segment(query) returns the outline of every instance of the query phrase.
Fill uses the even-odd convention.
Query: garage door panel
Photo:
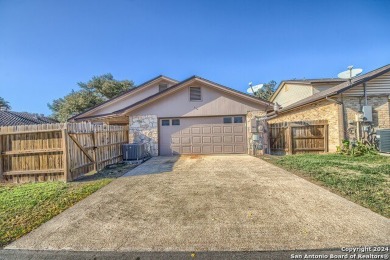
[[[203,145],[202,148],[202,154],[212,154],[213,152],[213,146],[209,145]]]
[[[180,137],[172,137],[172,144],[180,144]]]
[[[212,129],[212,133],[214,134],[218,134],[222,133],[222,127],[220,126],[213,126]]]
[[[202,153],[201,146],[192,146],[192,153],[195,154],[201,154]]]
[[[223,153],[233,153],[234,149],[233,145],[224,145],[223,148]]]
[[[243,133],[244,131],[243,127],[241,126],[234,126],[233,129],[233,133]]]
[[[192,146],[182,146],[181,149],[181,153],[184,154],[191,154],[192,152]]]
[[[189,137],[181,137],[181,144],[185,145],[190,144],[191,144],[191,138]]]
[[[209,136],[203,136],[202,139],[202,143],[204,144],[211,143],[211,138],[213,137]]]
[[[191,134],[190,128],[186,128],[181,130],[181,134]]]
[[[233,137],[231,136],[223,136],[223,142],[226,143],[232,143],[233,141]]]
[[[191,134],[201,134],[201,128],[199,127],[192,127],[191,130]]]
[[[223,153],[223,149],[221,148],[224,146],[220,145],[214,145],[213,148],[213,152],[217,154]]]
[[[181,146],[172,146],[172,154],[174,155],[181,154],[180,147]],[[171,154],[167,154],[165,155],[169,155]]]
[[[211,134],[211,126],[203,126],[202,129],[202,133],[205,134]]]
[[[235,153],[246,153],[246,127],[245,123],[233,123],[223,124],[223,117],[208,117],[204,118],[180,118],[179,125],[172,125],[172,121],[169,126],[163,126],[160,121],[160,136],[159,143],[160,155],[185,154],[212,154]],[[164,119],[165,120],[173,120],[171,119]]]
[[[201,140],[202,140],[201,136],[193,136],[192,139],[192,144],[201,144],[202,143]]]
[[[235,143],[239,142],[240,143],[244,142],[244,137],[241,135],[237,135],[235,136],[234,137],[234,141]]]
[[[212,137],[213,143],[218,144],[222,143],[222,136],[214,136]]]
[[[232,127],[230,126],[224,126],[223,129],[223,133],[232,133]]]
[[[235,145],[234,148],[234,152],[237,153],[244,153],[245,151],[244,145]]]

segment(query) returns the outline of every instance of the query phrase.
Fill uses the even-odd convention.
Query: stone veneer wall
[[[309,120],[307,121],[318,120],[328,120],[328,134],[329,138],[328,140],[329,152],[335,152],[337,148],[342,140],[340,140],[340,131],[341,131],[339,123],[339,109],[337,104],[324,100],[302,107],[296,109],[286,113],[281,114],[275,118],[268,120],[268,124],[283,122],[287,122],[302,121]]]
[[[129,143],[136,143],[144,141],[149,143],[151,151],[152,156],[158,156],[158,119],[156,115],[146,115],[142,116],[129,116]]]
[[[367,98],[367,104],[373,107],[373,125],[375,129],[382,128],[390,128],[390,105],[388,96],[372,96]],[[348,128],[354,129],[356,126],[355,119],[355,115],[361,111],[362,107],[365,103],[364,98],[358,97],[343,97],[344,108],[345,106],[344,113],[345,123]],[[349,132],[347,131],[348,138],[356,138],[356,131]],[[348,123],[353,122],[353,125]]]
[[[251,111],[249,112],[248,112],[246,117],[247,133],[247,142],[248,154],[251,155],[261,155],[265,153],[268,146],[268,139],[267,132],[264,133],[263,138],[263,150],[258,150],[254,153],[253,149],[253,145],[252,138],[253,134],[251,131],[251,127],[252,119],[254,119],[254,118],[263,116],[267,113],[264,111]]]

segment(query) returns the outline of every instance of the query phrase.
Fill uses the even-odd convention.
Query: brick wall
[[[390,128],[390,114],[389,101],[388,96],[372,96],[367,98],[367,105],[368,105],[373,107],[373,125],[375,129],[382,128]],[[361,111],[363,106],[365,102],[364,98],[356,97],[343,97],[344,108],[344,116],[347,127],[351,131],[347,131],[347,138],[356,138],[356,128],[355,115]]]
[[[329,152],[336,152],[336,146],[340,145],[340,132],[341,130],[339,124],[339,109],[337,104],[330,102],[326,100],[323,100],[297,109],[290,112],[284,113],[279,115],[279,116],[268,121],[268,123],[291,122],[298,121],[302,121],[309,120],[307,121],[320,120],[327,120],[329,125],[328,130],[328,134],[329,138],[328,140],[329,148]]]

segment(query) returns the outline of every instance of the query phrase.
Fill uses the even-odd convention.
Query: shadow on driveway
[[[160,156],[158,157],[154,157],[152,158],[140,165],[136,168],[130,171],[123,175],[123,177],[136,176],[153,174],[157,174],[169,172],[173,172],[172,171],[177,161],[179,160],[180,156]]]

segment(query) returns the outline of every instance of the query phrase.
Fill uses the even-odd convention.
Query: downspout
[[[367,94],[366,87],[366,83],[363,83],[364,96],[365,100],[365,106],[369,105],[368,104]]]
[[[358,119],[356,123],[357,125],[357,130],[356,128],[357,136],[357,140],[360,141],[361,141],[362,136],[364,136],[364,133],[362,128],[362,124]],[[364,106],[367,106],[368,104],[368,99],[367,95],[366,82],[364,82],[363,85],[363,90],[364,96],[363,94],[364,102]],[[358,112],[363,112],[363,107],[361,105],[361,99],[359,99],[360,109],[361,111]]]

